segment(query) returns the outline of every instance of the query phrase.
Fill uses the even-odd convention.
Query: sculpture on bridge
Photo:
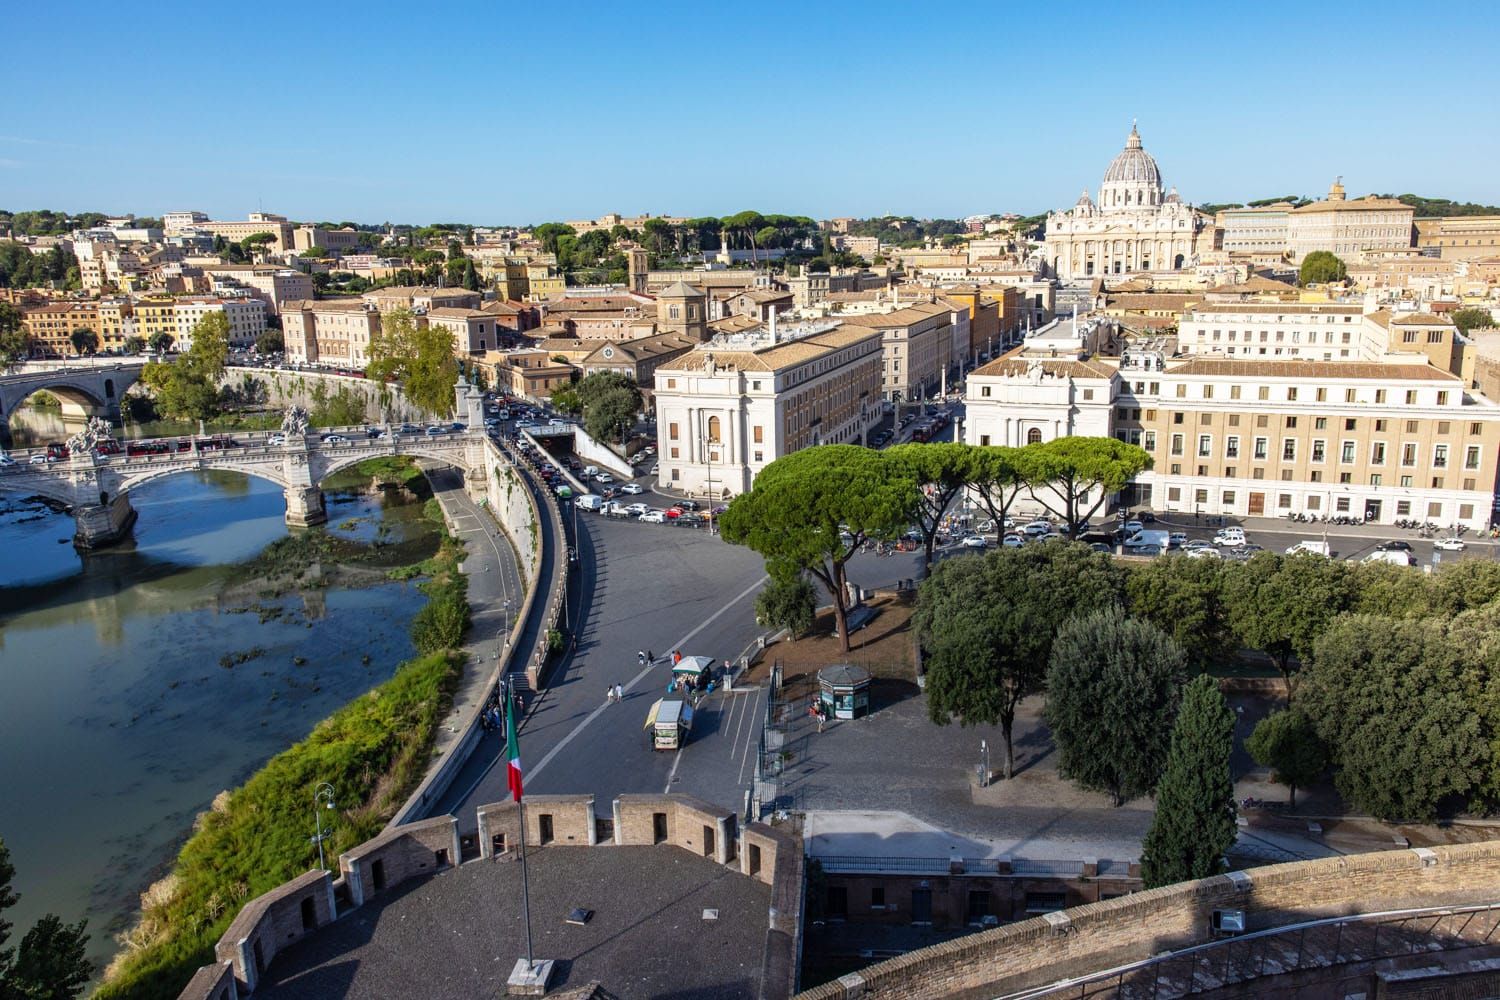
[[[110,425],[106,420],[98,417],[90,417],[79,431],[70,437],[67,442],[69,451],[71,455],[91,454],[100,441],[107,440],[112,437]]]
[[[300,406],[292,406],[286,412],[282,421],[281,430],[285,435],[305,435],[309,427],[309,413]]]

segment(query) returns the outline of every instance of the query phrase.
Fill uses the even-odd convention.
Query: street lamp
[[[321,822],[321,809],[333,810],[334,806],[334,787],[325,781],[316,786],[314,797],[315,835],[311,839],[317,843],[318,849],[320,870],[327,871],[323,848],[323,842],[331,831],[325,832]]]

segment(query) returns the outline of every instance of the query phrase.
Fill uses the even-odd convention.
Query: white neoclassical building
[[[1154,158],[1143,149],[1138,131],[1133,124],[1124,150],[1112,161],[1103,178],[1097,204],[1090,199],[1086,189],[1071,210],[1049,213],[1046,225],[1046,258],[1055,275],[1066,282],[1100,275],[1184,269],[1192,263],[1196,238],[1206,218],[1181,200],[1174,189],[1164,194],[1160,173]]]

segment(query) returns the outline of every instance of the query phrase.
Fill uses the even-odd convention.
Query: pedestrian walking
[[[623,700],[623,689],[621,685],[617,683],[614,688],[614,696],[616,703],[621,703]]]
[[[682,655],[680,650],[675,650],[672,654],[672,660],[674,667],[681,663]]]
[[[654,652],[649,649],[646,652],[646,658],[647,664],[654,664],[655,659]]]
[[[826,707],[820,702],[818,706],[816,715],[819,734],[823,733],[825,724],[827,720],[827,714]]]
[[[638,664],[642,666],[646,665],[646,653],[643,649],[637,652]]]
[[[612,704],[614,701],[614,687],[612,684],[606,686],[606,702]]]

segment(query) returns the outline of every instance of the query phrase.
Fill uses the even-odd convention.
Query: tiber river
[[[199,814],[219,791],[239,785],[267,759],[303,737],[317,722],[388,675],[413,652],[406,629],[423,599],[413,584],[378,582],[356,589],[327,589],[266,599],[235,568],[287,533],[282,493],[271,483],[230,473],[186,473],[153,481],[131,495],[139,514],[133,542],[82,557],[72,546],[73,519],[0,491],[0,834],[11,851],[21,903],[6,914],[17,940],[37,917],[50,910],[69,922],[88,917],[91,958],[103,963],[118,949],[113,936],[132,922],[140,892],[163,874]],[[388,493],[371,497],[352,482],[346,492],[327,491],[329,522],[323,529],[345,538],[387,543],[392,565],[416,561],[436,550],[435,527],[421,517],[421,502]],[[15,416],[16,444],[67,437],[56,415],[23,411]]]

